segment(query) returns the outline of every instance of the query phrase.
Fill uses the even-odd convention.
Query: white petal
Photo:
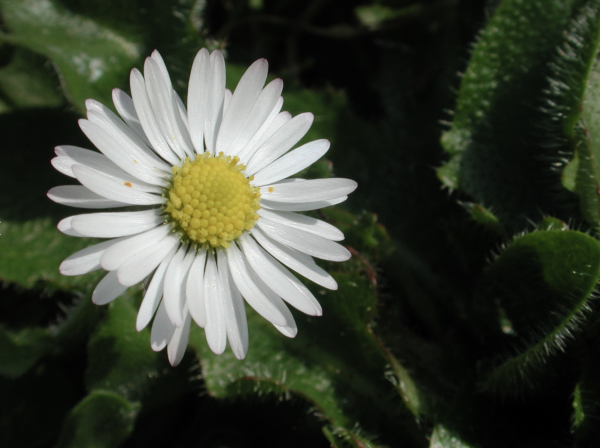
[[[216,145],[216,153],[223,151],[227,156],[228,150],[247,120],[261,92],[268,72],[268,64],[266,59],[259,59],[252,64],[246,71],[240,80],[233,94],[230,105],[225,110]]]
[[[289,247],[269,238],[261,231],[255,227],[251,233],[263,248],[268,251],[271,255],[290,268],[317,284],[331,290],[338,290],[337,282],[324,270],[314,263],[311,257],[301,252],[297,252]]]
[[[184,312],[184,316],[183,326],[176,328],[168,344],[167,351],[170,364],[174,367],[180,363],[185,353],[188,344],[189,338],[191,320],[191,316],[185,305]]]
[[[322,201],[306,202],[293,203],[277,202],[261,199],[261,207],[265,209],[283,211],[291,212],[315,210],[338,204],[346,200],[348,196],[343,196],[341,197]]]
[[[258,275],[264,282],[269,287],[284,300],[294,307],[308,315],[322,315],[322,308],[318,302],[306,287],[278,262],[255,242],[253,238],[248,235],[243,235],[238,239],[241,242],[243,251],[250,264]]]
[[[140,282],[150,274],[179,243],[181,239],[176,235],[168,235],[155,244],[145,248],[126,259],[118,268],[117,275],[120,283],[127,286],[132,286]]]
[[[87,247],[75,253],[64,260],[59,267],[60,273],[67,276],[81,275],[87,273],[100,269],[100,259],[104,251],[119,241],[117,238]]]
[[[233,94],[230,89],[225,89],[224,93],[223,106],[223,114],[225,114],[225,113],[231,102],[231,101]]]
[[[290,338],[294,338],[297,334],[298,330],[296,326],[292,326],[282,327],[275,325],[273,326],[284,335]]]
[[[94,209],[99,208],[110,208],[123,207],[129,205],[124,203],[107,199],[93,192],[84,186],[74,185],[66,185],[52,188],[47,193],[48,198],[55,202],[72,207],[85,208],[90,208]]]
[[[71,226],[78,234],[90,237],[107,238],[111,238],[136,234],[155,227],[163,222],[162,211],[158,209],[144,211],[130,212],[103,213],[85,214],[74,216],[71,221]]]
[[[162,193],[162,188],[156,185],[149,184],[125,172],[104,155],[100,153],[82,148],[71,146],[63,146],[54,148],[59,157],[52,159],[53,166],[62,173],[74,178],[76,176],[72,171],[72,165],[82,165],[99,172],[112,179],[122,182],[128,182],[132,184],[132,188],[141,191],[158,193]]]
[[[283,97],[280,96],[276,104],[263,124],[247,144],[237,154],[241,161],[246,164],[259,147],[278,129],[284,124],[291,119],[291,114],[287,112],[280,113],[283,103]]]
[[[175,254],[177,249],[176,245],[162,261],[154,274],[145,294],[137,315],[136,326],[137,331],[141,331],[150,322],[156,311],[163,294],[165,273],[171,260]]]
[[[274,133],[256,152],[250,160],[245,171],[247,175],[253,175],[277,159],[284,154],[296,144],[307,133],[313,122],[315,116],[311,113],[303,113],[293,118]]]
[[[204,296],[204,272],[206,261],[207,250],[203,247],[196,255],[189,272],[186,284],[186,296],[190,314],[199,327],[204,328],[207,322],[205,301]]]
[[[204,47],[197,54],[194,60],[190,76],[188,88],[188,98],[187,102],[188,110],[188,119],[191,137],[196,152],[200,154],[204,152],[204,129],[207,105],[207,100],[209,93],[209,76],[210,64],[209,53]]]
[[[155,163],[145,156],[140,149],[122,139],[117,140],[120,136],[110,134],[96,124],[84,119],[80,119],[79,124],[81,129],[95,146],[112,161],[121,168],[131,175],[145,182],[155,185],[163,186],[165,182],[164,178],[166,174],[158,163]]]
[[[255,103],[253,108],[239,132],[225,153],[234,156],[238,154],[250,141],[264,124],[269,117],[275,106],[279,100],[283,86],[283,81],[279,78],[270,83],[263,89]],[[219,147],[217,150],[221,150]]]
[[[335,241],[340,241],[344,239],[344,234],[334,226],[321,220],[304,215],[289,212],[261,209],[257,212],[262,218],[301,230]]]
[[[152,194],[133,189],[131,184],[127,182],[122,183],[105,176],[98,172],[89,168],[79,165],[74,165],[72,168],[77,179],[87,188],[97,194],[111,200],[127,204],[136,205],[157,205],[166,203],[165,197]]]
[[[125,122],[147,146],[151,148],[152,146],[145,133],[142,127],[133,102],[130,96],[116,87],[112,92],[112,96],[113,102],[120,116]]]
[[[157,243],[165,237],[171,231],[170,226],[166,225],[162,225],[136,235],[124,238],[119,243],[114,245],[104,253],[101,259],[101,264],[102,268],[108,271],[112,271],[118,269],[126,260],[140,251]]]
[[[351,258],[351,254],[346,248],[339,244],[328,239],[291,227],[272,221],[262,219],[258,221],[257,226],[267,234],[272,239],[297,250],[315,257],[331,261],[345,261]]]
[[[172,84],[168,70],[164,61],[158,50],[154,50],[151,55],[151,59],[155,62],[160,71],[165,83],[168,87],[172,89]]]
[[[260,187],[261,197],[261,202],[263,199],[275,202],[294,203],[324,201],[337,198],[348,195],[356,189],[357,184],[354,180],[339,178],[332,178],[328,179],[324,179],[304,180],[300,182],[274,184]]]
[[[233,352],[237,359],[244,359],[247,353],[249,340],[247,323],[244,303],[240,294],[237,288],[233,282],[228,267],[227,257],[225,253],[222,249],[217,251],[218,257],[218,263],[219,281],[223,291],[223,296],[227,338]]]
[[[176,328],[171,322],[166,312],[164,301],[164,299],[160,304],[156,313],[151,330],[151,348],[155,351],[159,351],[166,347],[176,329]]]
[[[206,145],[206,150],[212,154],[214,154],[215,145],[221,123],[223,111],[223,105],[225,89],[225,63],[221,52],[215,49],[210,57],[210,64],[209,83],[206,114],[205,118],[204,133],[204,137]]]
[[[195,250],[188,251],[188,246],[182,245],[172,260],[167,270],[164,288],[164,300],[167,313],[173,324],[177,327],[183,326],[183,309],[185,302],[185,288],[188,274],[195,257]]]
[[[234,243],[227,250],[227,256],[232,277],[239,290],[248,303],[263,317],[274,325],[286,326],[288,324],[285,313],[281,308],[283,307],[287,309],[280,298],[273,293],[269,288],[260,288],[251,276],[247,265],[248,263],[245,257],[239,250]]]
[[[122,294],[127,288],[127,287],[118,283],[116,272],[113,271],[108,273],[98,284],[92,294],[92,302],[97,305],[103,305],[112,301]]]
[[[187,115],[187,111],[183,102],[178,94],[173,89],[173,93],[174,97],[180,117],[185,128],[185,132],[189,135],[189,124]]]
[[[295,174],[311,165],[323,156],[328,150],[331,143],[327,140],[315,140],[299,147],[278,159],[255,174],[253,184],[257,186],[272,184]]]
[[[57,229],[62,232],[62,233],[71,236],[80,237],[84,237],[87,235],[83,235],[74,230],[72,226],[72,222],[73,218],[80,215],[74,215],[76,216],[72,216],[62,219],[57,225]]]
[[[147,144],[144,139],[140,138],[136,132],[128,126],[115,114],[109,109],[97,101],[89,99],[85,102],[87,110],[87,116],[89,120],[97,125],[105,131],[112,137],[135,158],[137,157],[142,164],[147,164],[153,171],[157,168],[163,171],[169,172],[169,166],[154,153]]]
[[[137,69],[132,69],[130,77],[130,84],[133,101],[143,129],[155,152],[172,165],[178,165],[180,159],[173,151],[165,139],[157,121],[149,101],[145,83],[143,76]]]
[[[207,323],[205,329],[208,345],[215,354],[222,354],[226,348],[227,338],[226,321],[224,305],[224,294],[222,285],[220,283],[219,274],[217,268],[217,264],[212,253],[208,253],[205,272],[204,287],[204,294],[207,318]]]
[[[185,128],[181,119],[180,113],[175,101],[170,82],[167,84],[158,64],[153,58],[147,58],[145,62],[144,69],[146,87],[151,106],[159,126],[162,131],[165,138],[173,150],[180,158],[184,158],[185,156],[194,157],[193,145]]]

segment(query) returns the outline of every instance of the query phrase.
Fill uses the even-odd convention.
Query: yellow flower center
[[[224,156],[222,152],[217,156],[211,156],[208,152],[197,156],[193,162],[187,157],[182,167],[174,166],[173,171],[172,187],[168,192],[169,199],[165,207],[167,213],[181,230],[191,241],[201,244],[207,243],[213,247],[229,247],[231,241],[253,227],[258,219],[257,211],[260,207],[260,189],[249,184],[253,177],[246,178],[242,172],[246,167],[238,163],[239,157]]]

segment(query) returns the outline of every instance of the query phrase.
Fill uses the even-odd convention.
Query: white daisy
[[[334,241],[343,240],[343,233],[330,224],[295,212],[317,209],[342,202],[358,186],[355,181],[340,178],[309,180],[288,178],[317,161],[329,149],[329,140],[316,140],[289,151],[306,134],[313,121],[313,114],[305,113],[292,118],[289,112],[281,112],[283,82],[278,78],[263,88],[269,67],[265,58],[257,61],[245,72],[233,94],[225,88],[225,63],[221,52],[202,49],[196,56],[190,75],[187,108],[173,88],[165,65],[157,50],[145,61],[144,74],[133,68],[130,78],[132,98],[118,88],[113,90],[113,102],[121,118],[96,101],[86,100],[87,118],[79,121],[81,129],[101,153],[73,146],[58,146],[52,164],[60,172],[78,180],[82,185],[57,186],[48,192],[49,198],[64,205],[92,209],[130,207],[129,211],[82,214],[62,219],[57,229],[70,236],[108,238],[65,259],[59,269],[63,275],[81,275],[101,268],[109,272],[94,289],[92,300],[98,305],[109,303],[129,288],[151,275],[136,321],[138,332],[152,321],[151,346],[156,352],[167,346],[171,365],[179,364],[187,345],[191,320],[204,329],[210,349],[220,355],[229,343],[236,358],[244,359],[248,348],[248,332],[243,299],[287,337],[295,337],[298,328],[284,301],[308,315],[321,316],[322,308],[311,293],[284,265],[323,287],[336,290],[336,281],[313,261],[312,256],[336,262],[351,258],[348,250]]]

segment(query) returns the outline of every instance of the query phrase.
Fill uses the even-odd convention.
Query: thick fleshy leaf
[[[478,300],[497,303],[499,307],[499,317],[506,316],[504,326],[510,325],[510,332],[505,329],[505,333],[515,333],[517,338],[508,336],[514,349],[494,360],[495,367],[484,376],[483,386],[497,393],[516,393],[539,385],[539,380],[531,381],[545,371],[546,364],[558,353],[563,352],[580,327],[583,318],[590,305],[590,296],[600,275],[600,245],[597,240],[580,232],[565,230],[549,230],[531,233],[515,240],[495,261],[485,272],[478,289]],[[500,318],[497,324],[499,329],[502,324]]]
[[[593,0],[581,2],[573,0],[561,2],[506,0],[500,5],[478,40],[462,80],[451,129],[442,137],[442,144],[452,158],[439,172],[439,176],[448,187],[464,191],[485,207],[492,208],[501,221],[515,227],[523,228],[529,218],[537,222],[545,213],[561,217],[568,216],[576,205],[576,197],[563,187],[560,175],[574,147],[574,126],[578,119],[587,77],[596,55],[599,35],[598,18],[599,1]]]
[[[57,447],[64,448],[74,448],[82,446],[92,446],[100,448],[117,448],[132,432],[135,420],[140,409],[139,404],[131,402],[114,393],[106,391],[95,391],[82,400],[71,412],[64,422]]]

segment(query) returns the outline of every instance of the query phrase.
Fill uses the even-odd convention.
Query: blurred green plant
[[[600,69],[596,63],[600,39],[600,0],[413,0],[277,2],[249,0],[104,1],[96,0],[0,0],[0,127],[4,135],[0,161],[0,275],[0,445],[15,447],[261,446],[410,447],[596,447],[600,441],[600,314],[595,300],[600,269],[600,105]],[[91,243],[89,239],[64,237],[54,226],[71,212],[45,199],[46,190],[65,181],[49,164],[54,145],[69,143],[91,148],[75,124],[88,97],[110,105],[111,88],[127,89],[129,69],[143,66],[143,58],[157,47],[165,57],[177,89],[185,91],[192,58],[200,46],[222,47],[228,56],[228,86],[234,86],[249,61],[266,55],[275,74],[285,79],[285,108],[294,114],[311,110],[316,120],[306,139],[329,138],[333,145],[328,157],[301,174],[308,179],[336,175],[358,179],[359,189],[345,208],[333,207],[314,213],[342,229],[354,258],[343,264],[321,263],[339,282],[338,292],[308,285],[323,305],[324,317],[297,316],[299,337],[287,340],[248,309],[251,350],[243,362],[228,352],[218,357],[209,350],[200,329],[193,330],[187,355],[179,368],[169,367],[165,354],[150,351],[148,330],[136,333],[134,321],[142,290],[134,287],[107,308],[91,304],[90,295],[101,274],[61,277],[57,267],[64,258]]]

